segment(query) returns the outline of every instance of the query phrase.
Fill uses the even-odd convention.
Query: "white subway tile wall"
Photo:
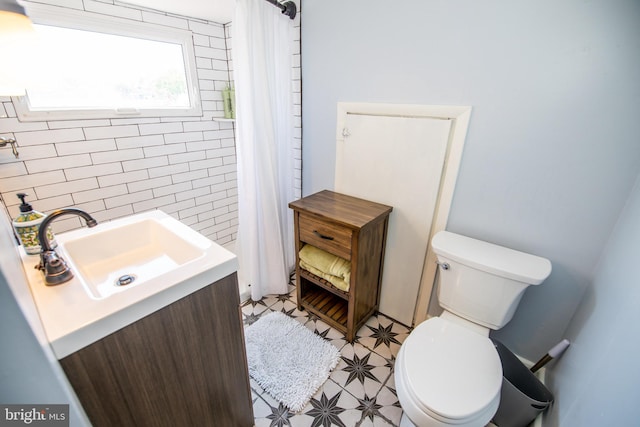
[[[237,229],[237,188],[234,122],[214,119],[224,116],[221,92],[233,78],[233,62],[231,58],[231,24],[225,25],[133,6],[113,0],[37,0],[49,5],[107,15],[192,31],[203,112],[202,116],[190,117],[135,118],[30,122],[19,122],[11,98],[0,96],[0,137],[16,138],[20,155],[17,160],[8,148],[0,149],[0,196],[11,217],[17,216],[19,202],[14,193],[25,192],[35,209],[46,212],[65,207],[74,206],[88,211],[100,222],[152,209],[161,209],[220,244],[227,244],[235,240]],[[294,135],[294,180],[295,198],[301,197],[301,145],[300,22],[299,14],[294,23],[293,57]],[[83,226],[78,218],[60,219],[54,223],[54,232],[60,232]]]

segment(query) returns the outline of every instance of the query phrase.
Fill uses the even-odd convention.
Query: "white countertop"
[[[205,256],[190,264],[188,271],[175,274],[165,274],[149,283],[144,283],[127,290],[102,299],[91,298],[84,288],[77,276],[65,283],[53,286],[45,286],[43,273],[35,268],[40,260],[39,255],[27,255],[20,246],[20,254],[30,288],[48,339],[57,358],[61,359],[102,338],[178,300],[237,271],[238,265],[237,258],[232,252],[207,239]],[[81,229],[55,236],[59,243],[65,242],[65,235],[76,235],[90,232],[94,229]],[[141,215],[154,216],[166,221],[178,221],[160,211],[152,211]],[[117,226],[119,222],[127,222],[128,217],[104,224],[110,227]],[[177,227],[187,227],[181,224]],[[199,239],[206,239],[201,235]]]

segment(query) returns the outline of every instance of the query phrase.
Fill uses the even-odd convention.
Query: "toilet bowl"
[[[438,277],[438,301],[444,310],[440,316],[431,318],[417,326],[402,344],[395,363],[394,376],[398,398],[403,411],[401,426],[434,427],[454,426],[463,427],[484,427],[492,419],[499,406],[502,381],[502,367],[499,355],[489,336],[490,329],[499,329],[510,321],[527,286],[540,284],[551,273],[551,263],[546,259],[444,231],[436,234],[432,240],[432,246],[440,265]]]
[[[436,317],[423,322],[407,337],[400,350],[396,359],[394,377],[399,400],[404,412],[414,424],[404,424],[425,427],[436,427],[452,425],[463,427],[484,426],[490,421],[498,408],[502,378],[502,369],[497,351],[489,338],[444,318]]]

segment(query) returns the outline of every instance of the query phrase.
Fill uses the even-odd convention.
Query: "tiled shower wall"
[[[16,159],[9,148],[0,149],[0,194],[11,218],[18,214],[18,200],[14,193],[25,192],[36,210],[47,212],[72,205],[89,212],[100,222],[152,209],[161,209],[220,244],[228,244],[235,239],[237,228],[237,190],[234,122],[215,120],[223,115],[221,91],[233,77],[230,56],[230,26],[131,6],[117,1],[67,0],[47,0],[40,3],[190,30],[193,34],[203,114],[196,117],[156,118],[136,118],[27,122],[19,122],[11,98],[0,98],[0,136],[16,138],[20,157]],[[301,105],[300,82],[299,18],[296,18],[294,49],[294,146],[293,154],[296,198],[301,194]],[[55,233],[82,226],[78,218],[72,217],[54,222]]]

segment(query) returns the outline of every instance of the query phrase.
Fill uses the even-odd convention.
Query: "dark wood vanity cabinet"
[[[62,366],[93,426],[202,426],[237,427],[252,426],[254,422],[236,275],[235,273],[180,300],[60,360]]]

